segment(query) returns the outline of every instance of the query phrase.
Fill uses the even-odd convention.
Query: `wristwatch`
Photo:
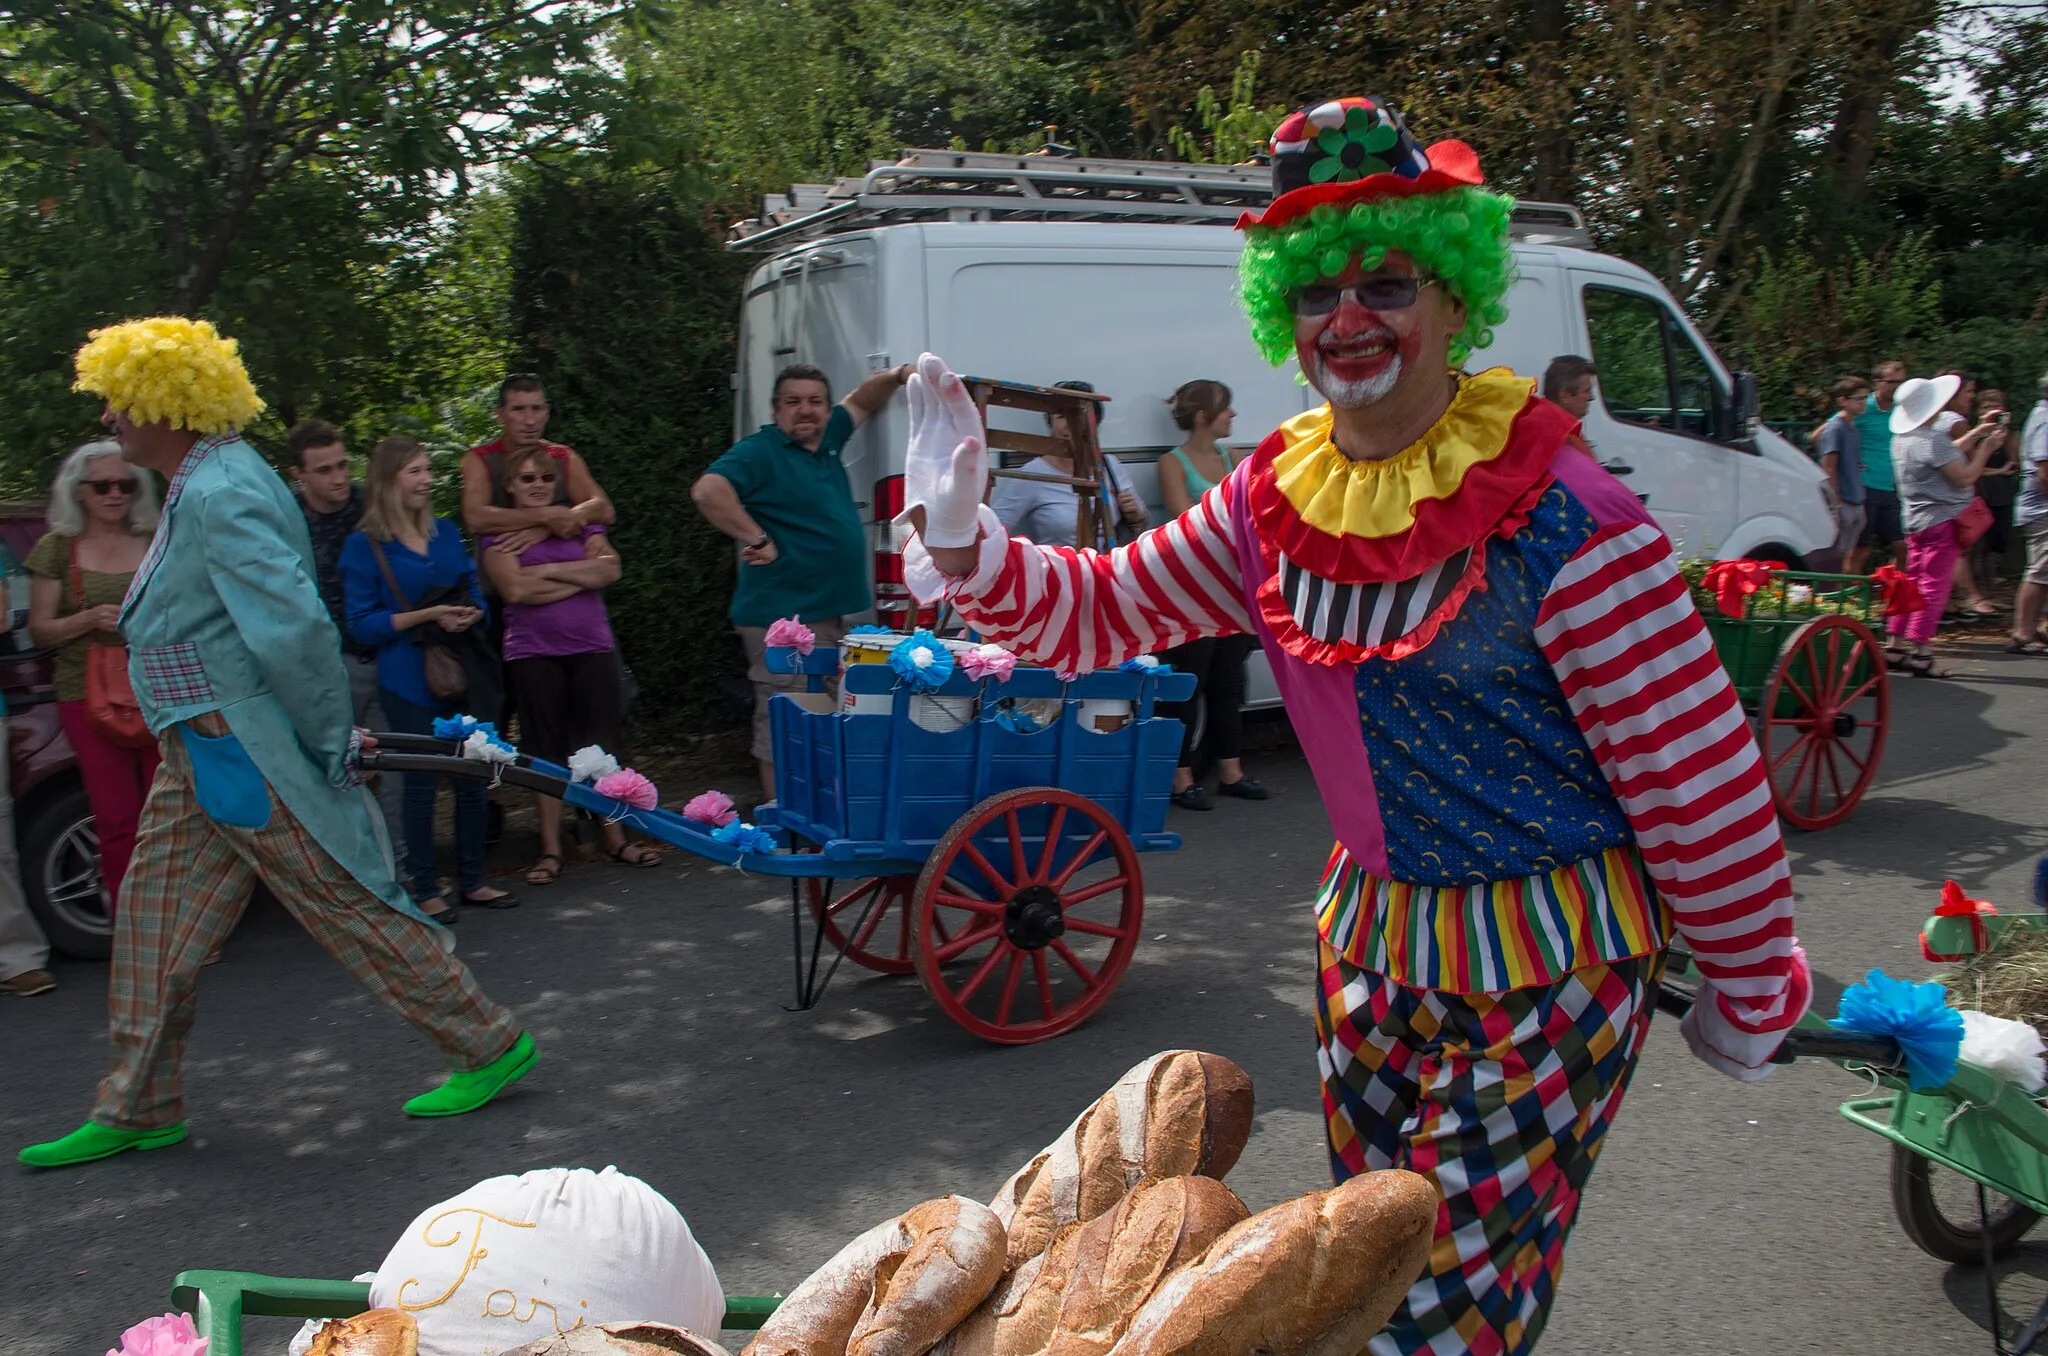
[[[745,544],[745,549],[753,550],[757,550],[769,543],[771,539],[770,534],[765,532],[756,540]]]

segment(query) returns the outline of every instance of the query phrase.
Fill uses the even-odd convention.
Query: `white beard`
[[[1332,375],[1320,353],[1316,354],[1310,376],[1313,385],[1336,408],[1359,408],[1377,402],[1392,391],[1401,376],[1403,365],[1400,354],[1395,351],[1388,366],[1376,376],[1358,381],[1340,381]]]

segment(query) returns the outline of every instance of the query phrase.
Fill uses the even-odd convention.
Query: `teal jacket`
[[[206,438],[194,446],[168,490],[162,523],[122,605],[121,628],[130,649],[130,677],[149,728],[160,736],[177,722],[219,711],[249,761],[285,806],[341,866],[392,909],[426,919],[396,881],[389,835],[367,788],[352,784],[345,762],[352,728],[352,704],[337,631],[318,591],[310,540],[302,512],[276,472],[238,435]]]

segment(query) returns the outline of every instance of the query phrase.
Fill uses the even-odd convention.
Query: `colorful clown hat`
[[[1262,215],[1242,214],[1236,227],[1282,227],[1322,203],[1336,206],[1437,192],[1484,183],[1476,152],[1459,140],[1441,141],[1424,150],[1384,99],[1349,97],[1316,104],[1289,116],[1277,127],[1270,144],[1274,199]]]

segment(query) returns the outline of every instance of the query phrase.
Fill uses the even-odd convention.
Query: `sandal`
[[[649,868],[660,865],[661,853],[640,845],[629,842],[610,852],[611,859],[624,865],[642,868]]]
[[[525,873],[524,879],[527,884],[537,886],[551,884],[561,876],[563,869],[563,859],[558,853],[544,852],[533,867]]]
[[[482,898],[476,895],[464,893],[460,897],[461,905],[468,908],[479,908],[489,910],[504,910],[517,907],[518,899],[515,894],[502,891],[492,897]]]
[[[1912,655],[1908,657],[1904,666],[1904,671],[1917,678],[1932,678],[1943,679],[1955,677],[1954,670],[1936,667],[1934,655],[1926,655]]]
[[[2023,639],[2015,637],[2009,639],[2006,649],[2007,653],[2036,656],[2048,655],[2048,641],[2037,639]]]
[[[1890,671],[1903,673],[1909,671],[1911,655],[1907,651],[1887,649],[1885,653],[1885,660],[1886,666]]]

